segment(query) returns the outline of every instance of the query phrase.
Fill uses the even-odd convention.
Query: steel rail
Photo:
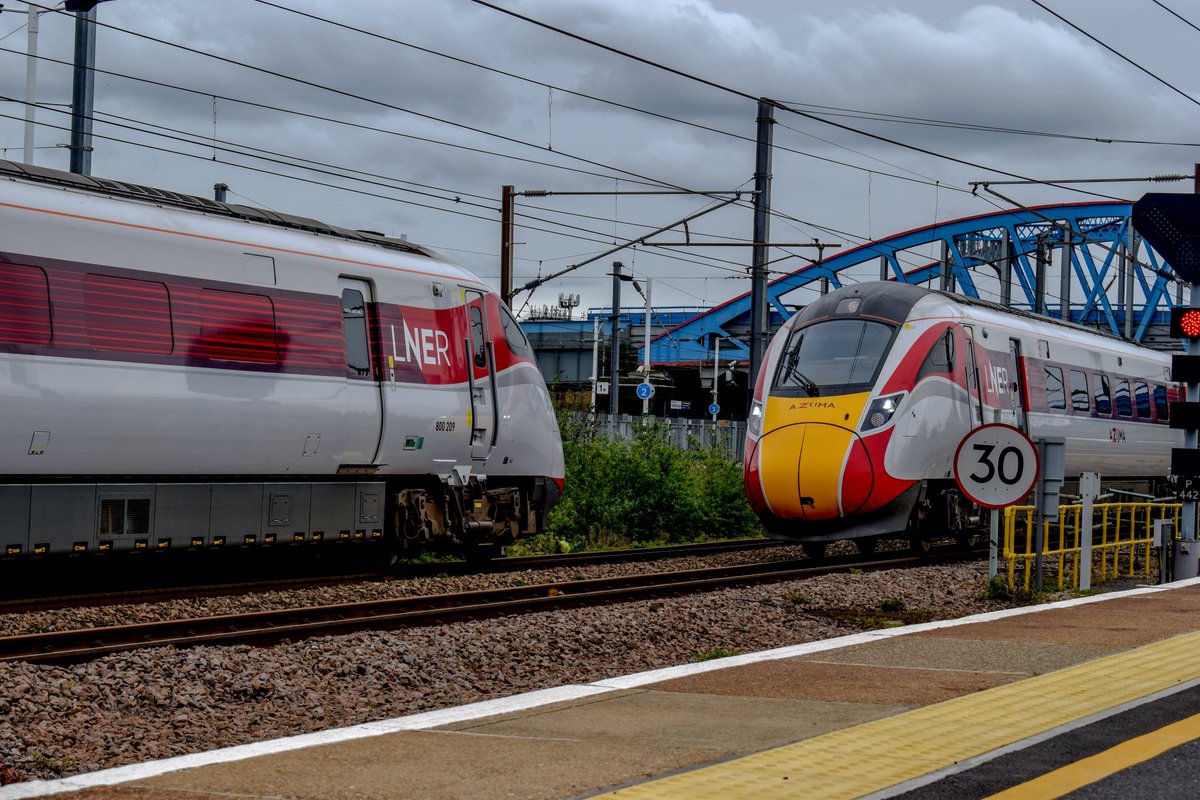
[[[0,662],[74,663],[105,655],[149,647],[247,644],[264,645],[316,636],[338,635],[367,630],[385,630],[439,624],[717,590],[742,585],[776,582],[859,569],[874,571],[948,562],[976,556],[949,546],[924,557],[883,553],[871,558],[814,564],[811,560],[777,562],[563,582],[441,595],[421,596],[170,621],[0,637]]]
[[[99,607],[123,604],[163,602],[183,598],[233,596],[334,586],[373,581],[377,582],[433,575],[465,575],[479,573],[499,573],[576,566],[705,556],[729,552],[751,551],[783,546],[781,542],[768,539],[749,539],[656,547],[503,558],[481,563],[455,561],[401,564],[391,572],[369,571],[349,574],[277,579],[250,580],[204,585],[185,583],[173,586],[157,585],[111,592],[94,592],[69,595],[21,596],[0,600],[0,614],[55,610],[85,606]]]

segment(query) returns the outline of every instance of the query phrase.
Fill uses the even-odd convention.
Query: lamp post
[[[652,328],[651,323],[652,310],[651,297],[651,279],[646,278],[646,290],[643,294],[645,302],[644,331],[643,382],[649,384],[650,378],[651,355],[650,353]],[[650,394],[643,397],[642,415],[646,416],[649,412]],[[635,289],[639,285],[634,281]]]
[[[39,34],[39,20],[41,15],[58,9],[38,8],[29,4],[26,10],[9,9],[9,13],[23,14],[27,15],[27,53],[23,157],[26,164],[33,164],[34,138],[36,111],[36,93],[38,38]]]
[[[611,361],[610,368],[611,374],[609,411],[615,422],[619,408],[619,355],[620,333],[619,329],[621,284],[623,264],[616,260],[613,264],[613,303],[611,319]]]
[[[712,391],[712,407],[715,409],[719,406],[718,399],[719,373],[720,336],[714,334],[713,338],[714,346],[713,378]],[[717,421],[718,412],[714,410],[712,414],[712,419],[714,423]]]
[[[94,95],[94,69],[95,61],[96,15],[95,6],[107,0],[65,0],[64,9],[76,14],[75,42],[72,100],[72,126],[70,148],[70,172],[89,176],[91,170],[92,134],[92,118]]]

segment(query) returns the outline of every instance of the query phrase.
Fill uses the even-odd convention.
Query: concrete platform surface
[[[49,796],[98,800],[187,800],[225,798],[351,800],[611,797],[615,798],[882,797],[949,769],[1010,751],[1034,737],[1200,682],[1200,578],[1176,583],[957,620],[889,629],[552,690],[364,725],[82,775],[0,788],[0,800]]]

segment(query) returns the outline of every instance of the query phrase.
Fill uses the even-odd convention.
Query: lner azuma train
[[[745,467],[746,495],[773,538],[801,542],[810,554],[822,555],[828,542],[852,538],[862,551],[869,551],[880,536],[905,536],[922,550],[936,537],[951,535],[969,542],[982,514],[956,487],[952,464],[957,446],[972,428],[997,421],[1017,427],[1032,438],[1064,436],[1067,478],[1088,470],[1108,479],[1142,479],[1166,476],[1171,448],[1182,444],[1182,432],[1168,427],[1169,404],[1180,392],[1170,381],[1170,355],[1074,325],[1056,322],[987,302],[895,282],[877,282],[845,287],[823,296],[793,316],[773,337],[759,374],[748,425]]]
[[[0,162],[0,555],[10,558],[58,554],[277,546],[314,542],[382,541],[393,551],[440,541],[480,555],[540,529],[562,489],[564,465],[555,413],[529,344],[510,312],[480,279],[425,248],[378,234],[136,185]]]

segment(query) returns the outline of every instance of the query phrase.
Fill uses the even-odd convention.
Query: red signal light
[[[1170,332],[1171,337],[1186,339],[1200,339],[1200,308],[1183,307],[1171,309]]]

